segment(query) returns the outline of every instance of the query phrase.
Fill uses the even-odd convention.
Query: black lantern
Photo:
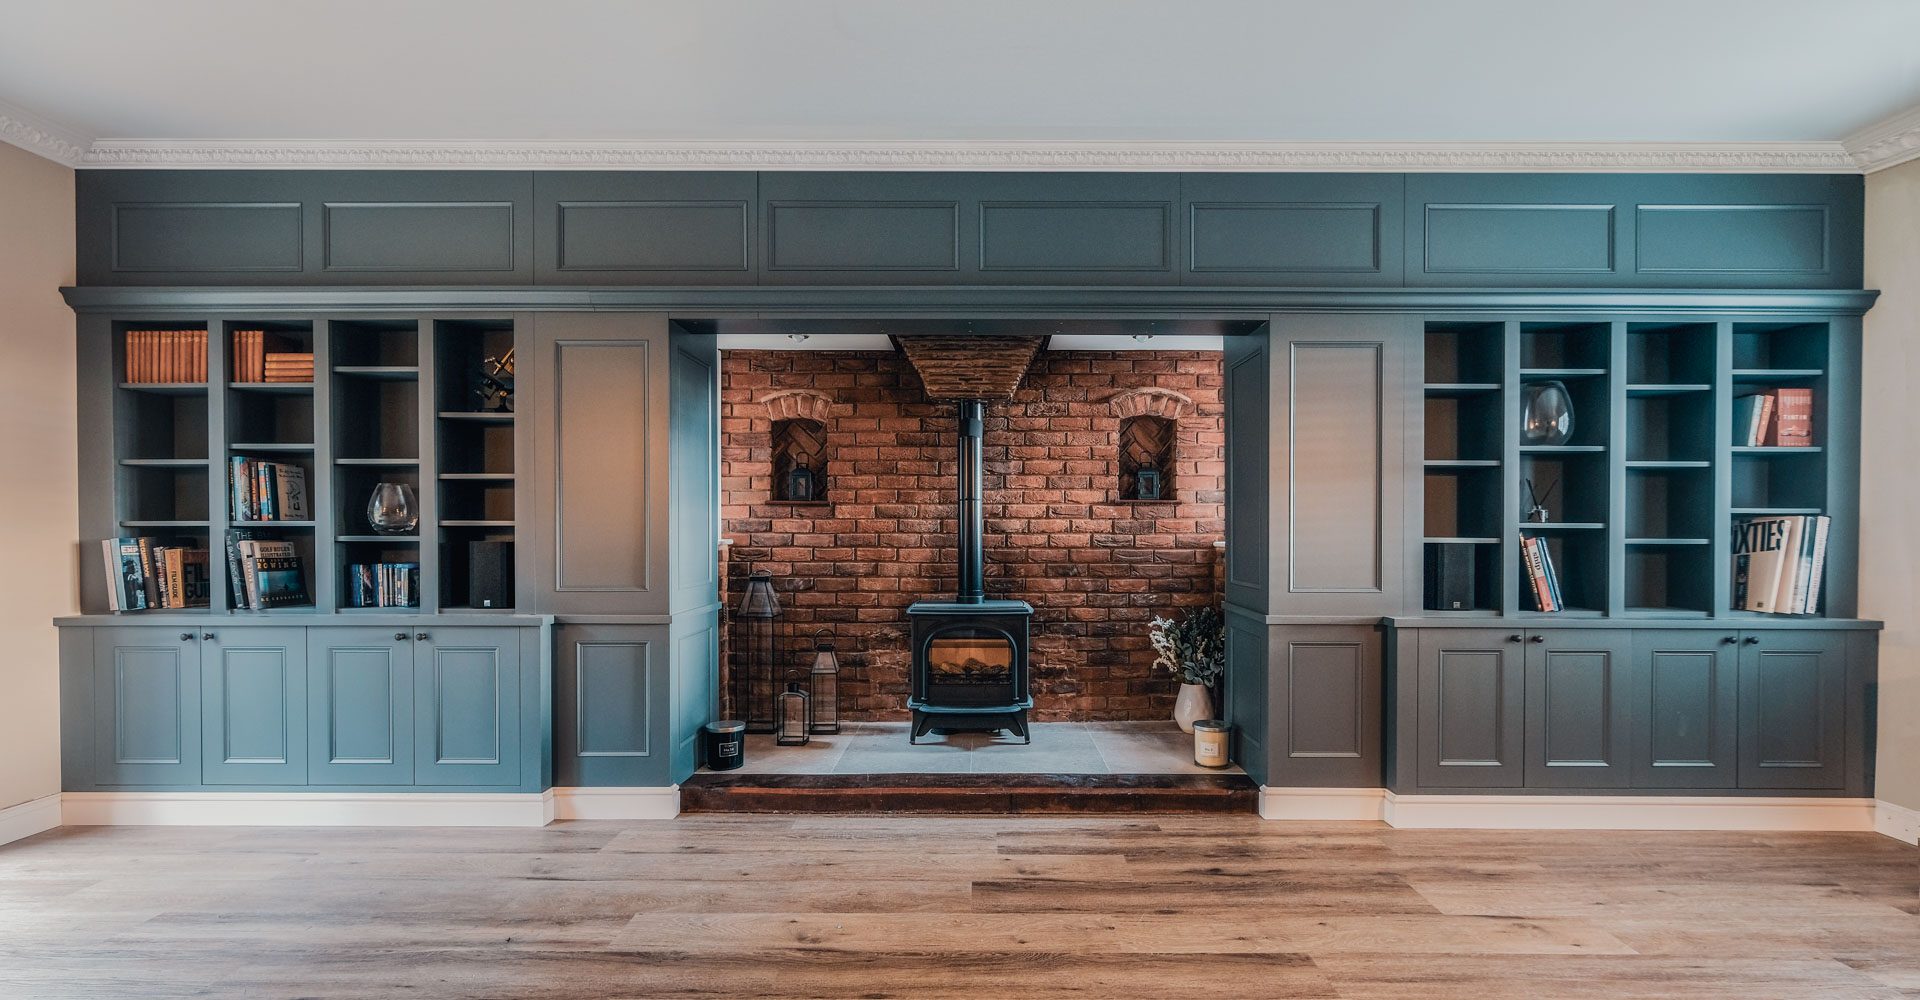
[[[805,463],[797,465],[789,471],[787,479],[786,499],[793,501],[812,501],[816,499],[817,475]]]
[[[801,746],[809,743],[811,722],[810,699],[796,675],[789,675],[785,691],[779,695],[778,701],[776,733],[776,746]]]
[[[1150,466],[1139,468],[1135,474],[1135,499],[1144,500],[1158,500],[1162,498],[1163,480],[1159,470]]]
[[[837,700],[837,678],[839,667],[832,643],[825,638],[830,634],[823,629],[816,639],[814,655],[809,672],[812,718],[809,731],[818,734],[837,734],[840,730]]]
[[[776,671],[779,657],[775,623],[782,613],[770,572],[756,569],[750,576],[735,617],[737,638],[735,668],[733,680],[737,713],[751,732],[775,732]]]

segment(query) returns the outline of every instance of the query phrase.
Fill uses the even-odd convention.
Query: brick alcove
[[[987,588],[990,596],[1025,599],[1036,607],[1031,659],[1037,718],[1120,720],[1168,718],[1176,686],[1172,678],[1152,671],[1146,624],[1155,615],[1216,600],[1216,547],[1225,523],[1221,355],[1202,351],[1045,352],[1039,357],[1012,402],[989,407],[985,451]],[[929,402],[907,361],[892,352],[728,351],[722,357],[722,510],[726,534],[734,541],[728,569],[730,602],[737,603],[747,573],[757,566],[773,573],[780,588],[791,661],[821,628],[833,636],[842,666],[841,705],[848,719],[904,719],[909,665],[905,608],[917,599],[950,599],[955,587],[954,548],[955,429],[951,404]],[[831,446],[831,491],[824,505],[774,503],[773,423],[785,419],[819,419]],[[1121,500],[1120,424],[1134,415],[1173,421],[1175,457],[1167,503],[1134,503]]]

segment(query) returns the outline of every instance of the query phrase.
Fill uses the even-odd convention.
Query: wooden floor
[[[1239,817],[1065,818],[783,817],[710,816],[649,823],[561,823],[543,830],[68,828],[0,849],[0,997],[27,997],[837,997],[1418,998],[1734,998],[1762,1000],[1920,997],[1920,850],[1869,834],[1517,833],[1396,831],[1369,824],[1303,826]]]

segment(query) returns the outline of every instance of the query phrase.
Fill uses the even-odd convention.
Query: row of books
[[[371,607],[393,607],[410,608],[419,606],[418,587],[419,563],[375,563],[371,564],[353,564],[346,567],[349,606],[358,608]]]
[[[208,333],[204,330],[131,330],[125,332],[125,382],[132,384],[197,383],[207,382],[207,357]]]
[[[1737,610],[1782,614],[1817,614],[1831,521],[1825,514],[1751,518],[1734,523],[1732,606]]]
[[[1523,534],[1520,539],[1521,549],[1527,585],[1524,589],[1530,597],[1535,610],[1543,612],[1556,612],[1562,610],[1564,605],[1557,573],[1554,568],[1546,539],[1540,536]]]
[[[209,607],[211,594],[208,550],[158,545],[152,537],[120,537],[102,540],[108,586],[108,603],[111,610],[120,611]]]
[[[292,543],[285,540],[258,538],[251,529],[230,529],[227,534],[228,579],[232,608],[249,610],[261,610],[312,605],[302,561]]]
[[[1812,445],[1812,390],[1808,388],[1777,388],[1740,396],[1735,399],[1732,428],[1736,445],[1751,446],[1805,447]]]
[[[235,521],[303,521],[312,519],[311,507],[308,499],[306,475],[303,466],[259,460],[234,455],[230,460],[230,497]]]
[[[300,345],[287,338],[274,335],[262,330],[238,330],[232,332],[232,374],[235,382],[272,383],[312,383],[314,375],[314,356],[312,352],[298,350]]]

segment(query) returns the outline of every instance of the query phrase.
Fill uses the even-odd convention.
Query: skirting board
[[[680,788],[676,785],[669,787],[571,787],[553,789],[556,820],[635,820],[676,818],[680,811]]]
[[[62,797],[58,792],[0,810],[0,846],[29,837],[62,825]]]
[[[541,827],[555,819],[555,795],[552,791],[535,793],[139,792],[65,792],[60,798],[61,823],[71,826],[106,825],[306,826],[323,827],[356,826]]]
[[[1877,801],[1875,805],[1875,828],[1879,833],[1908,844],[1920,846],[1920,810],[1911,809],[1884,801]]]
[[[1311,789],[1262,787],[1260,814],[1269,820],[1374,820],[1405,829],[1493,829],[1797,831],[1874,831],[1876,804],[1868,799],[1836,798],[1647,796],[1398,795],[1386,789]]]

